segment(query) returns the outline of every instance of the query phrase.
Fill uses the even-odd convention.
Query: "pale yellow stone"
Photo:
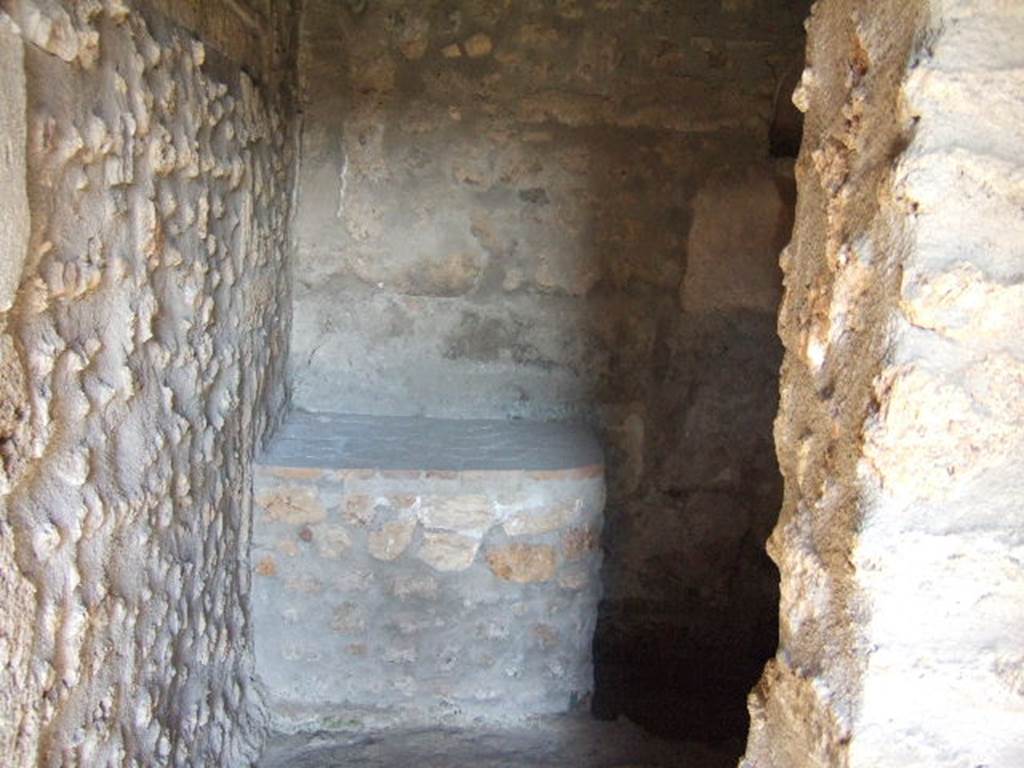
[[[378,560],[392,561],[398,558],[408,547],[412,540],[417,524],[415,519],[388,522],[381,526],[379,530],[372,531],[368,537],[368,548],[371,555]]]
[[[424,497],[419,515],[421,521],[428,528],[459,531],[476,530],[483,530],[491,526],[495,521],[495,512],[493,502],[485,495],[466,495],[462,496],[440,496]]]
[[[525,510],[510,517],[503,525],[505,531],[509,536],[538,535],[551,532],[568,526],[575,518],[582,505],[582,501],[578,499],[571,502],[564,502],[552,505]]]
[[[297,525],[320,522],[326,518],[326,511],[314,488],[302,486],[287,486],[271,490],[257,497],[256,504],[263,509],[270,520]]]
[[[424,535],[424,540],[416,556],[437,571],[448,572],[467,570],[473,563],[480,546],[480,540],[459,534],[437,531],[427,531]]]
[[[490,37],[482,32],[474,35],[465,41],[464,46],[467,55],[471,58],[479,58],[487,56],[493,51],[493,43]]]
[[[550,546],[540,545],[515,544],[488,552],[487,561],[492,571],[499,579],[520,583],[542,582],[550,580],[555,574],[557,559],[554,549]]]
[[[462,50],[456,42],[442,48],[442,55],[446,58],[453,59],[462,57]]]
[[[349,524],[361,527],[371,526],[375,521],[380,510],[400,512],[406,512],[415,508],[419,500],[417,496],[412,494],[395,494],[384,496],[378,496],[363,494],[347,494],[342,505],[344,518]]]

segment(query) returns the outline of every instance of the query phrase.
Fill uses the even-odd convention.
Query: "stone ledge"
[[[593,689],[590,645],[599,595],[600,539],[605,491],[600,449],[587,430],[569,425],[367,417],[292,413],[256,468],[254,541],[254,620],[258,670],[268,690],[277,728],[330,728],[344,713],[371,710],[415,721],[479,720],[508,722],[543,713],[567,711]]]
[[[418,475],[429,472],[510,471],[557,472],[586,470],[599,473],[604,463],[601,449],[593,434],[584,426],[564,423],[516,421],[437,419],[418,417],[373,416],[296,411],[284,423],[262,460],[263,465],[282,469],[348,471],[362,470],[391,474],[409,471]]]

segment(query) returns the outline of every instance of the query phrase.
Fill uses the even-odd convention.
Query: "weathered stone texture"
[[[1019,628],[1024,624],[1024,570],[1021,550],[1024,424],[1020,393],[1024,378],[1024,307],[1016,298],[1024,268],[1021,94],[1024,90],[1024,6],[1001,2],[824,0],[816,5],[810,26],[809,55],[797,101],[807,112],[807,132],[797,170],[800,197],[794,241],[784,259],[786,290],[780,325],[786,351],[776,440],[786,484],[786,504],[769,548],[782,573],[781,648],[750,700],[752,724],[745,765],[754,768],[1018,765],[1024,763],[1024,702],[1020,690]]]
[[[777,256],[789,235],[793,202],[791,161],[769,159],[769,134],[782,75],[800,66],[806,4],[752,0],[512,2],[374,0],[358,15],[330,0],[309,0],[302,27],[303,135],[292,357],[296,404],[312,410],[492,418],[586,418],[601,430],[610,458],[607,590],[597,650],[607,662],[598,686],[610,694],[600,708],[607,716],[672,717],[671,733],[741,732],[745,726],[742,699],[774,648],[777,576],[762,549],[782,496],[770,440],[781,352],[774,324],[780,284]],[[721,691],[731,715],[707,704],[708,691]],[[692,710],[664,706],[684,688]]]
[[[288,343],[287,235],[291,192],[291,131],[277,94],[243,72],[231,51],[219,52],[144,3],[9,0],[0,12],[0,217],[0,305],[3,460],[0,488],[0,762],[9,767],[131,765],[197,766],[249,764],[260,744],[263,719],[253,687],[248,608],[249,466],[257,444],[284,404],[283,363]],[[276,14],[260,32],[266,62],[291,49],[292,35]],[[217,3],[204,14],[231,22],[232,6]]]
[[[0,104],[0,173],[5,181],[0,197],[0,250],[3,254],[3,262],[0,268],[0,311],[6,312],[10,310],[20,278],[27,251],[30,221],[26,188],[26,157],[25,148],[27,136],[25,103],[26,91],[22,44],[18,29],[6,15],[0,18],[0,33],[3,37],[3,45],[0,49],[0,67],[5,83],[4,98]]]
[[[371,531],[368,535],[368,548],[371,555],[380,560],[393,561],[403,554],[408,547],[417,528],[416,520],[405,520],[385,523],[377,530]]]

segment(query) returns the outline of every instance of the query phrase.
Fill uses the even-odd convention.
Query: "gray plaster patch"
[[[585,426],[553,422],[441,419],[418,417],[385,417],[296,411],[289,416],[262,459],[263,464],[291,467],[445,470],[554,470],[603,464],[603,455],[595,436]]]

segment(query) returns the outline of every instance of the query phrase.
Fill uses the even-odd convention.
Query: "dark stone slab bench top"
[[[262,465],[301,468],[448,471],[482,470],[486,471],[559,470],[603,465],[603,452],[593,432],[583,425],[558,422],[438,419],[419,417],[395,417],[295,411],[288,415],[259,460]]]

